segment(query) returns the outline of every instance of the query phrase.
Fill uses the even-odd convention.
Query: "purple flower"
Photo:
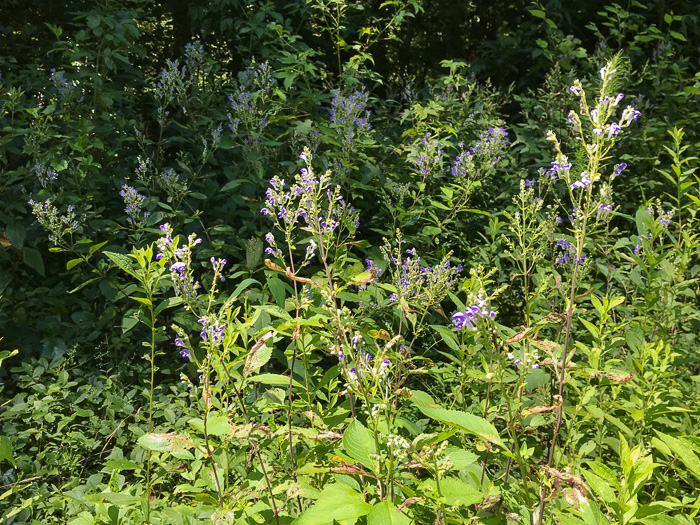
[[[183,262],[177,262],[170,266],[170,271],[175,272],[183,272],[186,266],[187,265]]]

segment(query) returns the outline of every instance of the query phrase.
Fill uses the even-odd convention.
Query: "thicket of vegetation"
[[[700,20],[693,1],[567,2],[412,0],[185,1],[121,0],[55,2],[4,0],[0,8],[0,447],[0,522],[11,524],[293,524],[297,525],[586,524],[690,525],[700,513],[699,231]]]

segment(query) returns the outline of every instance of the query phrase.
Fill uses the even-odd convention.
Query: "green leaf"
[[[669,31],[669,34],[674,38],[681,41],[686,42],[687,40],[681,33],[674,31]]]
[[[32,248],[26,247],[23,250],[24,262],[29,266],[38,272],[41,276],[45,276],[45,269],[43,260],[41,254],[36,250]]]
[[[289,385],[289,377],[283,375],[267,373],[262,373],[247,379],[250,381],[270,385],[276,386]],[[304,386],[297,381],[293,379],[292,385],[296,387],[304,389]]]
[[[23,248],[26,235],[26,231],[24,227],[20,224],[14,223],[10,223],[5,227],[5,232],[7,239],[13,247],[19,249]]]
[[[263,305],[256,308],[266,312],[272,316],[284,319],[289,321],[293,320],[292,319],[291,315],[283,309],[278,306],[274,305]]]
[[[141,497],[128,494],[120,493],[105,492],[100,494],[103,499],[108,501],[114,505],[119,506],[128,506],[142,501]]]
[[[68,522],[68,525],[94,525],[96,520],[89,512],[85,511],[79,514],[76,518]]]
[[[546,18],[546,16],[545,12],[540,10],[534,9],[530,10],[529,9],[529,13],[534,16],[542,19]]]
[[[475,487],[457,478],[448,477],[440,480],[440,489],[448,505],[453,506],[461,505],[462,506],[467,506],[479,503],[484,500],[484,494]]]
[[[257,349],[249,353],[246,359],[244,370],[244,375],[256,372],[270,360],[272,353],[272,345],[264,343]]]
[[[377,503],[373,506],[367,520],[368,525],[411,525],[413,521],[396,508],[394,504],[387,501]]]
[[[71,260],[66,263],[66,270],[70,270],[74,267],[84,261],[80,258],[76,258]]]
[[[124,458],[118,459],[111,459],[107,461],[104,468],[109,471],[118,470],[141,470],[141,465],[135,462],[128,460]]]
[[[149,433],[143,435],[138,438],[137,443],[138,445],[147,450],[162,452],[170,449],[169,434],[161,434]]]
[[[12,446],[10,440],[6,436],[2,435],[0,438],[0,461],[7,460],[11,465],[16,466],[15,460],[12,455]]]
[[[617,498],[614,489],[602,478],[587,470],[583,470],[582,473],[585,478],[587,483],[602,500],[608,503],[613,503],[617,501]]]
[[[496,429],[492,424],[482,417],[455,410],[451,410],[445,409],[434,403],[428,394],[420,391],[411,391],[411,400],[424,415],[441,422],[458,428],[466,432],[476,435],[489,442],[502,447],[506,448],[501,439]]]
[[[220,436],[226,435],[232,433],[232,427],[227,416],[223,415],[216,416],[211,416],[207,418],[206,427],[207,432],[209,435]],[[199,418],[193,418],[187,422],[193,427],[200,432],[204,433],[204,420]]]
[[[172,307],[180,304],[184,301],[179,297],[171,297],[162,301],[157,307],[154,312],[156,316],[165,310]]]
[[[679,458],[692,474],[695,477],[700,481],[700,460],[696,454],[685,444],[679,439],[669,435],[667,435],[657,431],[656,433],[659,437],[669,448]]]
[[[374,463],[370,457],[370,454],[376,454],[376,448],[372,432],[356,419],[352,421],[343,434],[343,446],[346,452],[354,459],[368,468],[373,468]]]
[[[278,306],[283,308],[285,304],[286,292],[286,284],[280,279],[276,277],[268,279],[267,283],[271,293],[277,305]]]
[[[242,291],[246,289],[253,284],[257,284],[260,285],[260,284],[257,280],[250,278],[244,280],[239,284],[231,295],[231,297],[237,297]]]
[[[306,510],[294,521],[292,525],[332,525],[334,520],[339,522],[353,520],[370,513],[372,505],[365,503],[363,495],[355,491],[345,484],[336,483],[325,486],[319,497],[316,504]]]
[[[121,269],[133,277],[137,277],[133,270],[132,260],[126,255],[113,252],[105,251],[104,254],[115,264]]]
[[[89,248],[89,255],[91,255],[108,243],[108,241],[103,241],[105,242],[99,243],[94,245]]]

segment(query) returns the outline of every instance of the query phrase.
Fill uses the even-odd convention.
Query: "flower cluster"
[[[565,180],[569,180],[569,175],[572,164],[568,161],[568,157],[560,152],[558,152],[557,157],[551,164],[551,168],[546,172],[551,178],[552,182],[556,182],[557,178],[561,178]]]
[[[493,168],[503,159],[508,142],[507,138],[508,134],[502,126],[497,128],[489,127],[487,131],[480,133],[479,139],[475,145],[470,147],[470,151],[477,160],[479,164],[485,166]]]
[[[159,252],[156,257],[157,260],[164,258],[170,265],[171,278],[173,282],[175,293],[184,300],[186,309],[190,309],[194,303],[199,303],[198,291],[202,287],[195,279],[191,268],[192,256],[192,248],[203,241],[201,238],[197,238],[196,234],[191,234],[187,239],[187,243],[181,247],[178,247],[172,238],[172,227],[167,223],[159,226],[163,233],[159,240],[156,242]]]
[[[51,167],[46,167],[39,164],[36,164],[33,169],[34,174],[37,176],[42,187],[45,188],[54,180],[56,180],[58,176],[56,170]]]
[[[166,65],[161,71],[158,82],[155,87],[154,95],[156,99],[159,109],[159,117],[162,121],[168,113],[165,109],[175,98],[179,98],[185,94],[188,83],[186,77],[186,65],[180,70],[178,61],[166,60]]]
[[[32,212],[38,221],[49,233],[49,239],[56,246],[61,245],[66,248],[64,237],[71,234],[78,229],[80,225],[75,212],[75,205],[69,205],[64,215],[59,214],[58,209],[48,200],[44,202],[38,202],[30,199],[29,204],[32,208]]]
[[[212,68],[211,64],[207,61],[203,46],[199,40],[185,45],[185,65],[183,69],[189,71],[190,75],[194,75],[198,72],[205,74],[210,72]]]
[[[559,240],[556,244],[560,249],[560,253],[557,254],[556,258],[556,262],[557,266],[561,266],[573,260],[575,261],[577,256],[576,253],[576,247],[568,241],[564,240]],[[583,263],[585,259],[586,255],[582,252],[578,260],[579,265]]]
[[[484,296],[483,292],[476,295],[476,304],[465,307],[464,311],[458,311],[451,316],[455,329],[460,330],[466,327],[469,331],[475,331],[477,328],[478,322],[483,319],[492,319],[496,317],[496,312],[488,309],[488,303]]]
[[[341,365],[345,371],[347,380],[347,386],[351,388],[358,387],[360,381],[367,380],[378,381],[382,381],[388,373],[393,363],[388,359],[383,359],[378,356],[374,358],[367,352],[362,349],[363,338],[359,333],[355,333],[351,340],[351,344],[348,352],[353,355],[347,355],[341,350],[338,351],[338,358]],[[390,341],[386,347],[387,350],[393,346],[394,341]]]
[[[514,366],[523,366],[521,365],[529,366],[533,369],[537,369],[540,366],[538,362],[539,358],[538,351],[535,349],[531,351],[523,353],[522,357],[515,356],[513,352],[507,353],[507,358],[512,361]]]
[[[461,149],[454,161],[451,172],[453,176],[463,178],[479,174],[484,175],[497,166],[504,157],[508,142],[507,133],[504,128],[500,127],[495,128],[491,127],[486,131],[480,133],[478,141],[466,151],[464,142],[460,142],[458,145]]]
[[[124,210],[127,216],[127,222],[135,226],[139,226],[141,223],[141,208],[146,198],[146,196],[139,194],[135,188],[127,185],[122,185],[119,195],[123,198],[126,207]],[[147,211],[142,213],[145,220],[151,213]]]
[[[295,183],[287,189],[285,180],[277,176],[273,177],[266,192],[266,206],[261,209],[262,214],[273,218],[279,230],[285,232],[287,242],[291,242],[291,232],[299,221],[305,230],[319,236],[318,241],[322,238],[324,243],[329,243],[334,235],[338,235],[341,227],[352,230],[359,226],[359,215],[353,206],[347,204],[340,194],[340,188],[331,189],[330,171],[328,171],[316,178],[311,164],[312,158],[310,150],[306,148],[300,157],[306,164],[295,177]],[[281,258],[281,253],[271,232],[264,236],[269,245],[265,252],[269,254]],[[309,264],[317,247],[317,241],[310,239],[303,264]]]
[[[354,89],[346,96],[339,89],[332,92],[330,115],[331,126],[340,134],[343,146],[350,147],[353,143],[356,137],[360,137],[366,133],[372,128],[369,122],[371,111],[366,108],[369,97],[361,85],[360,90]]]
[[[179,338],[179,337],[174,340],[175,346],[179,348],[180,355],[183,359],[191,357],[191,352],[189,347],[187,338]]]
[[[412,164],[417,167],[418,173],[425,178],[428,175],[439,165],[444,151],[441,149],[439,141],[431,141],[429,133],[425,133],[425,135],[414,148],[415,152],[413,157]]]
[[[224,340],[226,324],[222,322],[214,316],[206,316],[199,319],[198,322],[202,325],[202,329],[200,333],[200,336],[205,344],[215,346],[217,346]]]
[[[229,122],[228,127],[235,134],[239,134],[239,130],[243,129],[243,145],[244,151],[251,151],[260,152],[261,137],[265,129],[276,112],[274,108],[269,104],[269,98],[276,84],[276,80],[272,74],[272,70],[268,62],[260,64],[253,64],[239,74],[239,82],[233,94],[228,97],[230,104],[230,111],[227,115]]]
[[[391,264],[393,284],[397,291],[389,296],[389,301],[404,306],[410,302],[423,301],[430,303],[441,300],[455,284],[458,276],[462,271],[461,265],[453,267],[449,259],[451,253],[446,255],[443,260],[431,267],[422,265],[421,260],[415,249],[406,249],[405,254],[410,256],[406,258],[399,248],[392,250],[385,238],[385,244],[381,248],[384,259]],[[401,247],[401,234],[397,233],[398,246]]]
[[[68,81],[65,77],[64,72],[51,69],[51,74],[50,79],[53,83],[55,87],[63,98],[70,98],[73,94],[77,87],[77,84],[73,81]]]

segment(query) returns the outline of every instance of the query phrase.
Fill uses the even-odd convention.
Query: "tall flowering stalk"
[[[611,170],[605,163],[609,153],[621,134],[642,114],[630,105],[620,112],[619,105],[625,95],[614,92],[617,69],[621,61],[617,56],[600,69],[600,81],[599,96],[591,107],[581,81],[575,80],[570,91],[578,98],[579,112],[571,110],[568,120],[585,156],[583,170],[577,175],[572,172],[572,165],[562,150],[560,143],[553,131],[547,132],[547,140],[552,141],[556,154],[550,172],[554,180],[561,179],[565,184],[573,208],[570,217],[570,230],[574,238],[572,246],[565,246],[567,255],[574,263],[569,295],[566,307],[564,340],[558,380],[558,396],[562,401],[567,377],[567,363],[570,359],[571,328],[578,283],[577,279],[580,267],[584,260],[584,247],[590,222],[596,220],[602,204],[608,212],[608,206],[612,207],[612,182],[624,167],[620,163]],[[558,436],[562,425],[563,403],[558,408],[546,467],[552,466]],[[546,489],[543,485],[536,522],[541,525],[543,519]]]

